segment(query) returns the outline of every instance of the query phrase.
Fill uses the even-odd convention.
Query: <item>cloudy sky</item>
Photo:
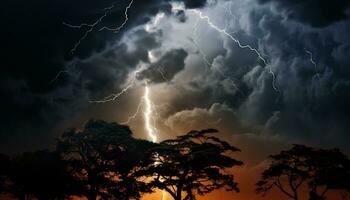
[[[350,104],[350,71],[348,58],[350,54],[350,0],[319,1],[307,0],[206,0],[116,0],[95,1],[91,0],[15,1],[5,0],[1,8],[1,61],[0,88],[1,100],[0,152],[11,153],[51,147],[61,132],[70,127],[81,127],[87,119],[94,118],[129,124],[136,137],[150,139],[145,122],[144,112],[148,109],[144,97],[147,86],[151,103],[151,123],[158,141],[184,133],[192,129],[217,128],[222,132],[220,137],[228,140],[242,149],[242,157],[251,168],[258,167],[268,155],[295,142],[324,147],[338,147],[349,153]]]

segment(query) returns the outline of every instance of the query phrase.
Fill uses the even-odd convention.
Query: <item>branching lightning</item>
[[[65,25],[71,28],[80,29],[84,27],[88,27],[90,28],[86,31],[85,32],[81,38],[75,43],[73,47],[70,51],[73,55],[75,53],[76,49],[80,46],[81,42],[87,38],[89,34],[93,31],[96,26],[100,24],[105,17],[109,14],[110,10],[111,10],[114,8],[114,4],[111,4],[113,5],[105,9],[105,13],[93,23],[92,24],[84,23],[83,23],[79,25],[72,25],[68,23],[64,22],[63,21],[63,25]]]
[[[92,100],[88,102],[93,103],[106,103],[112,101],[114,101],[124,94],[126,94],[130,88],[131,89],[134,86],[135,82],[136,81],[133,81],[130,83],[118,93],[112,94],[109,95],[100,100]]]
[[[154,125],[155,121],[153,115],[155,111],[155,107],[149,96],[149,88],[146,81],[145,88],[145,92],[138,105],[135,113],[129,117],[127,121],[123,122],[123,124],[127,124],[136,118],[140,111],[143,103],[145,108],[144,114],[145,127],[149,136],[153,142],[157,142],[157,135],[156,135],[158,131]],[[64,22],[63,24],[71,28],[77,29],[81,29],[85,27],[89,28],[84,33],[82,37],[76,42],[74,46],[71,50],[71,53],[74,53],[80,45],[82,41],[88,37],[90,33],[94,31],[96,27],[100,25],[105,18],[109,15],[111,11],[115,6],[115,1],[111,6],[104,9],[105,13],[94,22],[90,24],[88,23],[83,23],[79,25],[74,25]],[[125,94],[133,87],[134,87],[137,79],[137,75],[142,69],[136,70],[133,74],[131,79],[127,83],[127,84],[120,92],[109,95],[100,100],[93,100],[89,103],[105,103],[116,100],[120,97]],[[127,23],[129,19],[128,13],[134,2],[134,0],[130,0],[130,1],[126,8],[124,12],[125,18],[123,22],[118,26],[113,28],[105,26],[99,29],[98,31],[109,30],[107,31],[119,32]],[[60,71],[57,75],[52,81],[53,82],[65,71]],[[165,78],[163,72],[159,70],[163,78]],[[164,193],[163,195],[162,199],[164,197]]]
[[[241,42],[230,34],[224,29],[220,29],[218,26],[214,25],[208,16],[203,15],[203,13],[197,10],[193,10],[195,14],[197,14],[200,18],[201,19],[206,21],[210,27],[223,34],[227,36],[233,41],[239,45],[239,47],[243,49],[248,48],[250,50],[255,52],[259,59],[263,61],[265,65],[267,65],[267,61],[263,58],[258,50],[254,48],[249,45],[242,45]]]
[[[128,12],[132,5],[133,5],[134,1],[135,0],[131,0],[127,7],[126,8],[124,12],[125,18],[121,25],[118,26],[114,28],[106,27],[106,26],[101,28],[100,30],[99,28],[99,31],[106,30],[111,31],[118,32],[125,26],[129,19]]]
[[[63,70],[59,71],[56,75],[50,82],[50,84],[52,84],[56,82],[61,75],[65,73],[69,73],[69,71],[67,70]]]
[[[141,67],[140,69],[134,71],[131,75],[131,76],[128,80],[126,85],[121,91],[117,93],[113,93],[99,100],[94,100],[88,102],[92,103],[106,103],[108,102],[117,100],[119,97],[127,93],[128,91],[129,90],[134,87],[137,80],[137,76],[144,68],[145,67]]]
[[[79,73],[77,69],[76,68],[77,62],[73,61],[72,63],[68,64],[69,65],[65,67],[65,69],[58,71],[55,77],[48,83],[53,84],[64,74],[77,76],[79,76],[80,72]]]
[[[279,91],[276,85],[276,77],[270,66],[266,60],[258,50],[254,48],[249,45],[244,45],[236,38],[225,30],[220,28],[212,22],[209,16],[204,15],[201,11],[194,9],[190,10],[192,11],[201,19],[206,21],[209,26],[218,32],[225,35],[238,45],[241,49],[249,49],[249,50],[254,52],[257,56],[265,65],[265,66],[269,66],[269,72],[272,76],[272,86],[274,90],[278,92]]]
[[[316,75],[319,80],[320,76],[317,69],[317,65],[315,61],[313,59],[313,53],[310,51],[306,49],[305,48],[305,52],[309,55],[309,58],[310,56],[309,61],[313,64]]]
[[[136,118],[139,113],[143,103],[144,103],[144,99],[142,97],[141,99],[134,114],[128,117],[128,119],[124,122],[120,123],[123,124],[128,124],[133,120]]]
[[[155,125],[154,126],[155,122],[153,114],[155,111],[155,107],[153,103],[150,98],[150,94],[149,87],[146,81],[145,86],[144,94],[140,101],[138,105],[135,113],[129,117],[127,121],[123,122],[123,124],[127,124],[136,118],[140,111],[143,104],[144,104],[144,119],[145,127],[149,137],[151,138],[152,142],[157,142],[157,133],[158,131]],[[110,11],[115,7],[115,2],[109,7],[104,9],[105,13],[92,24],[84,23],[77,25],[72,25],[63,21],[63,24],[71,28],[78,29],[85,28],[83,27],[88,27],[88,29],[83,35],[76,43],[71,50],[73,54],[80,45],[82,41],[86,39],[91,32],[95,30],[95,28],[101,24],[104,19],[110,14]],[[135,86],[135,83],[137,79],[137,75],[142,69],[135,71],[132,76],[129,80],[127,84],[120,92],[109,95],[100,100],[95,100],[89,102],[91,103],[105,103],[117,100],[121,96],[127,93],[131,88]],[[123,22],[118,26],[113,28],[105,26],[99,29],[98,31],[109,30],[107,31],[119,32],[127,23],[129,19],[128,13],[130,9],[134,2],[134,0],[130,0],[130,1],[126,8],[124,12],[125,18]],[[63,71],[59,72],[53,81],[57,79]],[[166,79],[162,71],[159,70],[162,76],[162,77]],[[162,200],[164,197],[163,193]]]
[[[193,42],[196,47],[201,55],[204,62],[209,69],[212,70],[212,63],[210,63],[206,55],[203,51],[198,44],[197,39],[198,39],[197,32],[198,24],[199,20],[197,20],[194,27],[193,34]],[[239,89],[239,88],[231,78],[224,73],[223,73],[221,69],[217,68],[217,70],[221,75],[221,76],[230,81],[231,85],[240,93],[244,96],[246,95]]]
[[[63,25],[65,25],[71,28],[77,29],[81,29],[85,27],[89,27],[88,28],[84,33],[80,39],[75,43],[73,47],[70,51],[73,55],[77,49],[80,45],[82,41],[86,39],[92,31],[94,31],[96,27],[102,23],[103,19],[107,17],[110,13],[110,12],[115,6],[115,1],[111,6],[104,9],[104,14],[100,17],[93,23],[89,24],[90,23],[83,23],[79,25],[74,25],[64,22],[63,21]],[[115,28],[110,28],[105,26],[99,29],[98,31],[101,31],[105,29],[108,30],[116,32],[120,31],[126,24],[127,23],[129,19],[128,14],[128,12],[132,5],[134,1],[135,0],[131,0],[127,7],[125,9],[125,13],[124,11],[125,16],[125,20],[122,23],[122,24]]]

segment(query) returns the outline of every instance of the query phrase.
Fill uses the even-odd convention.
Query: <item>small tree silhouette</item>
[[[274,188],[278,188],[283,193],[290,198],[296,200],[300,199],[298,191],[304,185],[309,188],[309,200],[321,200],[326,199],[326,194],[329,189],[349,189],[349,184],[350,170],[349,159],[342,153],[336,149],[327,150],[323,149],[316,149],[302,145],[295,145],[289,150],[280,152],[279,154],[270,156],[271,162],[270,166],[264,171],[263,171],[261,179],[257,183],[256,192],[265,194]]]
[[[63,134],[58,143],[57,149],[62,155],[65,160],[69,161],[70,167],[70,172],[81,185],[83,189],[81,193],[89,199],[94,200],[99,196],[103,198],[132,199],[138,199],[141,192],[150,192],[151,190],[146,187],[145,183],[137,180],[133,174],[142,160],[146,163],[147,150],[154,146],[154,144],[146,141],[133,138],[132,133],[128,127],[114,123],[109,123],[101,121],[90,120],[85,126],[83,130],[73,129]]]
[[[176,200],[194,200],[196,194],[200,195],[204,195],[220,188],[224,188],[228,191],[239,191],[237,184],[234,180],[233,175],[227,173],[223,170],[244,164],[232,157],[231,153],[240,150],[219,139],[210,135],[218,131],[213,129],[199,131],[191,131],[185,135],[179,136],[173,140],[167,140],[162,142],[160,147],[154,149],[153,157],[154,163],[146,168],[142,173],[153,176],[149,186],[164,190],[170,194]]]

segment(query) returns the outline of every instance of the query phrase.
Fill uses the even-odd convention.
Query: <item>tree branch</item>
[[[322,197],[324,197],[324,196],[327,192],[329,188],[328,187],[327,185],[324,190],[321,194]]]
[[[280,181],[279,176],[277,180],[274,184],[275,185],[285,194],[291,198],[294,198],[294,196],[284,189]]]

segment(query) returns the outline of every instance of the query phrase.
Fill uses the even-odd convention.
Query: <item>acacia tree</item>
[[[326,194],[329,189],[349,189],[349,183],[348,181],[350,176],[349,159],[337,149],[326,150],[322,149],[316,149],[302,145],[295,145],[289,150],[283,151],[278,154],[270,156],[271,164],[267,169],[263,171],[261,178],[257,183],[256,192],[265,194],[274,188],[276,188],[291,199],[298,200],[299,198],[299,191],[301,187],[309,187],[309,200],[321,200],[326,199]]]
[[[198,131],[191,131],[184,135],[172,140],[168,140],[161,142],[160,146],[154,149],[153,157],[154,163],[150,165],[141,173],[152,176],[150,183],[151,187],[164,190],[172,196],[176,200],[194,200],[196,194],[200,195],[204,195],[220,188],[224,188],[228,191],[239,191],[237,184],[234,180],[233,175],[225,172],[225,169],[230,169],[233,167],[242,165],[242,162],[233,158],[232,153],[240,150],[210,134],[218,132],[213,129]]]
[[[138,199],[141,192],[150,192],[143,182],[137,180],[133,174],[134,170],[141,161],[145,162],[147,151],[154,144],[143,140],[139,140],[132,137],[132,133],[128,127],[114,123],[109,123],[102,121],[97,121],[91,120],[85,126],[83,130],[73,129],[63,134],[58,143],[57,149],[61,154],[70,164],[70,172],[82,186],[83,190],[81,194],[87,196],[89,200],[94,200],[99,196],[103,198],[132,199]]]
[[[350,191],[350,160],[341,152],[337,149],[328,149],[330,150],[322,149],[316,149],[313,153],[310,159],[310,178],[309,185],[310,193],[310,200],[326,199],[326,193],[330,190],[337,190]]]
[[[141,193],[151,193],[152,191],[150,187],[136,175],[137,171],[140,170],[141,166],[148,165],[153,162],[150,158],[151,153],[150,149],[158,145],[153,143],[143,140],[131,138],[130,140],[126,141],[122,147],[122,156],[118,152],[114,153],[108,153],[109,157],[113,162],[111,169],[112,173],[114,174],[113,179],[117,178],[118,181],[113,181],[110,190],[111,194],[119,200],[139,199],[141,197]]]

